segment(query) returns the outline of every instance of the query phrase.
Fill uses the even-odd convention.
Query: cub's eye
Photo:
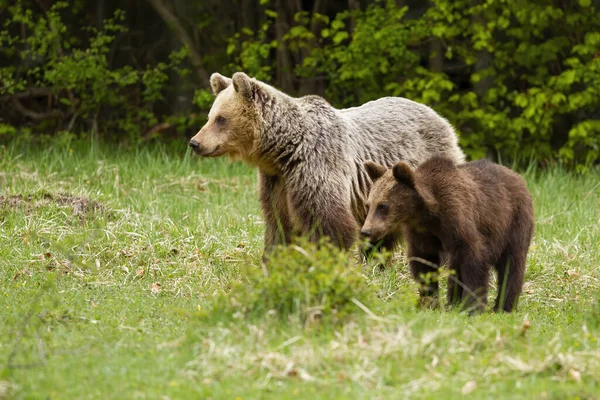
[[[224,117],[219,115],[215,118],[215,122],[218,124],[223,124],[225,123],[225,119]]]
[[[389,208],[387,204],[382,203],[378,205],[376,211],[381,214],[385,214],[388,212]]]

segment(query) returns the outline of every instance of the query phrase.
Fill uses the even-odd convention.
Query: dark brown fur
[[[534,214],[531,196],[522,177],[508,168],[483,160],[456,165],[448,158],[434,157],[421,164],[414,172],[406,163],[398,163],[390,170],[371,162],[366,162],[365,167],[374,183],[367,202],[368,214],[361,233],[373,242],[394,232],[402,232],[407,242],[407,255],[412,275],[420,284],[421,305],[438,297],[438,279],[426,279],[424,275],[430,273],[435,276],[443,259],[447,261],[451,275],[448,281],[448,303],[453,304],[462,303],[466,309],[480,311],[486,307],[490,267],[494,267],[498,275],[498,293],[494,310],[512,311],[516,306],[523,286],[527,255],[534,229]]]

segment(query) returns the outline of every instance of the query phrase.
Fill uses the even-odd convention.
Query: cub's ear
[[[392,168],[394,177],[398,182],[406,184],[410,187],[415,188],[414,175],[412,170],[409,165],[404,162],[399,162]]]
[[[212,88],[213,92],[215,96],[219,94],[222,90],[226,89],[231,83],[232,79],[226,77],[221,75],[218,73],[213,73],[210,78],[210,84]]]
[[[367,173],[373,182],[374,182],[378,179],[386,172],[386,168],[383,166],[374,162],[370,161],[365,161],[364,163],[364,167]]]
[[[256,83],[251,80],[245,73],[241,72],[236,72],[232,77],[232,79],[235,91],[245,99],[249,101],[253,100],[253,93],[256,88]]]

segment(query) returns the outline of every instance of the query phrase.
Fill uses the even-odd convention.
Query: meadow
[[[600,389],[600,170],[581,176],[557,168],[523,171],[535,201],[536,231],[529,256],[526,282],[517,312],[468,317],[455,310],[416,310],[417,292],[401,254],[387,270],[358,265],[367,288],[376,297],[370,304],[355,303],[344,320],[318,320],[308,324],[293,313],[284,318],[269,312],[245,314],[212,311],[215,300],[244,280],[244,270],[261,267],[263,225],[257,195],[257,170],[223,159],[201,159],[190,156],[183,144],[178,148],[142,146],[134,150],[93,143],[75,144],[67,141],[40,145],[14,143],[0,148],[0,398],[97,399],[161,399],[424,398],[599,399]]]

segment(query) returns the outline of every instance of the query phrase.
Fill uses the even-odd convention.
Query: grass
[[[256,171],[241,164],[193,158],[183,150],[171,151],[158,148],[121,151],[115,147],[92,145],[71,146],[63,143],[41,148],[13,144],[0,150],[0,397],[65,399],[140,398],[284,399],[289,398],[459,398],[600,398],[600,282],[600,172],[576,177],[558,169],[525,173],[535,201],[537,227],[529,259],[525,288],[517,313],[468,317],[453,311],[416,311],[416,291],[401,257],[396,260],[397,268],[384,271],[362,268],[369,286],[378,299],[365,310],[357,305],[346,322],[334,324],[325,321],[308,326],[296,318],[207,314],[213,299],[243,279],[239,272],[247,265],[259,265],[262,253],[262,223],[256,188]]]

